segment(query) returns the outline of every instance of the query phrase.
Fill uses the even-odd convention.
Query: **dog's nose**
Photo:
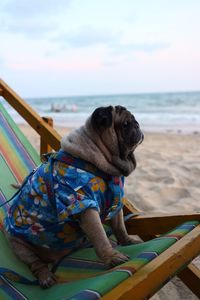
[[[141,136],[140,141],[140,145],[142,143],[144,139],[144,135],[142,131],[140,129]]]

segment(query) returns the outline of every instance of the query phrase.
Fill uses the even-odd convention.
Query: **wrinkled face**
[[[112,107],[111,105],[107,107],[101,107],[96,109],[92,115],[91,119],[92,125],[97,132],[101,135],[105,130],[109,130],[110,127],[114,128],[118,141],[118,145],[120,153],[120,158],[125,159],[132,154],[136,147],[143,141],[144,137],[143,133],[140,129],[138,122],[136,121],[134,117],[125,107],[119,106]]]
[[[115,106],[115,116],[114,125],[117,136],[118,136],[119,146],[121,150],[121,154],[123,157],[123,153],[129,151],[127,150],[134,151],[137,146],[143,141],[144,137],[144,136],[139,126],[139,124],[135,119],[135,118],[125,107],[119,106]]]

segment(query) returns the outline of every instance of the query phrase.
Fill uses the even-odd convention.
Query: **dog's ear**
[[[107,106],[109,107],[100,107],[96,109],[93,113],[91,117],[91,123],[93,127],[94,128],[98,129],[103,128],[105,129],[111,127],[113,119],[112,114],[113,107],[111,106]]]

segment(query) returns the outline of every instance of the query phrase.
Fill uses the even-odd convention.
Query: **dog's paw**
[[[42,271],[37,274],[39,275],[37,275],[40,287],[44,289],[48,288],[54,285],[57,281],[56,282],[56,277],[52,272],[47,269],[46,270],[42,270]]]
[[[13,188],[18,189],[20,189],[21,185],[20,184],[16,184],[12,183],[14,184],[10,184]]]
[[[129,260],[129,256],[120,252],[116,250],[113,250],[112,253],[104,257],[103,260],[107,268],[111,268],[126,262]]]
[[[142,242],[142,240],[136,238],[136,237],[129,235],[127,235],[127,237],[120,241],[119,242],[120,245],[124,246],[138,244]]]

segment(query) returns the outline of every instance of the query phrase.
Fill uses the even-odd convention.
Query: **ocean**
[[[133,113],[135,117],[144,131],[163,132],[194,133],[198,133],[200,130],[200,92],[181,92],[179,93],[158,93],[132,94],[112,95],[90,96],[54,97],[25,99],[30,106],[42,116],[49,116],[53,118],[55,126],[65,126],[75,128],[83,124],[86,119],[93,111],[97,106],[120,105],[124,106]],[[5,104],[8,110],[17,123],[23,123],[23,121],[17,113],[9,107],[9,105]]]

